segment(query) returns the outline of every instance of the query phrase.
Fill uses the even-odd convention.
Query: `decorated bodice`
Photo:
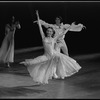
[[[54,46],[54,42],[53,38],[45,38],[43,41],[45,53],[49,55],[49,56],[53,55]]]

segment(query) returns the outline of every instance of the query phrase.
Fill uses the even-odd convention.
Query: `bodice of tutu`
[[[45,38],[43,41],[45,53],[46,54],[50,56],[53,55],[54,50],[53,49],[53,42],[54,42],[52,38],[48,39],[50,38]]]
[[[60,52],[60,47],[58,43],[56,41],[54,44],[53,55],[54,53],[55,52]]]

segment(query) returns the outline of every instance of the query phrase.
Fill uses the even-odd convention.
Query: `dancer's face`
[[[60,18],[57,17],[55,21],[55,22],[58,26],[61,22]]]
[[[53,35],[53,29],[49,28],[48,28],[46,33],[47,33],[48,38],[49,37]]]

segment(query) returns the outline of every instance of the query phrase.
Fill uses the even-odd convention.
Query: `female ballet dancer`
[[[5,30],[5,37],[2,43],[0,50],[0,62],[3,63],[7,63],[8,67],[10,67],[10,63],[9,65],[10,62],[14,62],[14,36],[16,28],[20,29],[21,27],[18,21],[14,23],[14,19],[12,20],[13,22],[11,26],[8,24],[6,25]]]
[[[54,38],[52,37],[53,33],[53,29],[52,28],[48,28],[47,31],[47,37],[45,36],[43,31],[42,28],[39,18],[38,12],[37,11],[38,23],[42,39],[44,48],[44,54],[33,59],[27,59],[24,61],[19,63],[21,64],[25,64],[23,65],[27,66],[29,72],[31,77],[32,77],[34,82],[37,82],[43,84],[47,84],[49,79],[52,79],[52,77],[56,78],[60,78],[64,79],[66,77],[70,76],[75,73],[78,72],[81,67],[75,60],[68,56],[59,52],[59,50],[54,49],[55,47],[54,48],[57,38],[60,38],[58,37],[62,36],[62,34],[58,35]]]

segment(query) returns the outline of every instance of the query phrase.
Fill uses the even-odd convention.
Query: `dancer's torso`
[[[7,34],[8,40],[10,40],[14,37],[15,31],[15,27],[11,27],[10,30],[9,34],[8,32]]]
[[[63,34],[64,33],[66,29],[65,29],[63,24],[61,24],[61,26],[54,25],[55,36],[61,34]],[[64,39],[65,35],[63,35],[58,39],[60,40]]]
[[[53,55],[54,51],[54,39],[52,38],[45,38],[43,41],[44,46],[45,54],[51,57]]]
[[[63,24],[62,23],[60,27],[56,25],[55,26],[54,28],[55,32],[55,37],[60,34],[62,34],[67,30],[65,29]],[[57,39],[56,44],[56,50],[60,52],[60,48],[63,44],[65,36],[65,34],[61,36]]]

